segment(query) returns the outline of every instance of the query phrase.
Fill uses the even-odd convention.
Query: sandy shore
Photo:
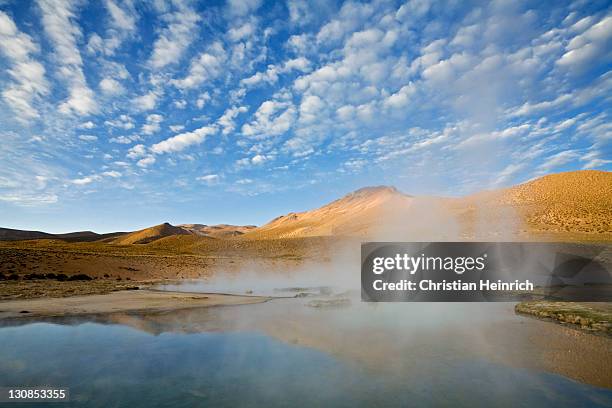
[[[612,303],[604,302],[593,303],[579,302],[528,301],[520,303],[515,306],[515,312],[521,314],[530,316],[541,319],[548,320],[588,332],[606,335],[612,337]]]
[[[126,290],[100,295],[75,296],[60,298],[46,298],[22,300],[13,300],[0,302],[0,320],[5,319],[41,317],[83,315],[140,311],[166,311],[199,307],[261,303],[270,299],[265,297],[212,294],[201,294],[174,292],[165,292],[149,290]]]

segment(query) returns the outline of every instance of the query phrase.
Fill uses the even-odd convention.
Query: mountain
[[[21,240],[44,239],[53,239],[58,237],[54,235],[38,231],[34,231],[20,230],[5,228],[0,228],[0,240],[6,241],[15,240]]]
[[[245,239],[294,238],[301,237],[326,236],[336,235],[341,236],[362,236],[369,235],[391,214],[400,213],[407,210],[413,198],[400,192],[393,187],[383,186],[361,188],[360,189],[317,209],[298,213],[291,213],[278,217],[261,227],[255,229],[243,235]]]
[[[228,238],[236,236],[239,236],[256,228],[257,227],[253,225],[241,226],[225,224],[212,225],[198,224],[181,224],[179,227],[196,235],[218,238]]]
[[[360,189],[318,209],[297,213],[289,213],[243,235],[245,239],[291,238],[317,236],[345,236],[366,237],[370,239],[423,239],[457,239],[483,237],[512,239],[518,235],[533,233],[575,233],[605,239],[612,239],[612,172],[584,170],[547,175],[510,188],[482,192],[459,198],[427,197],[408,196],[391,187],[381,186]]]
[[[176,235],[191,235],[190,232],[182,228],[165,223],[137,231],[125,234],[109,241],[108,242],[121,245],[138,244],[145,244],[159,239],[165,237]]]
[[[479,202],[480,206],[512,208],[532,230],[553,232],[612,233],[612,172],[588,170],[551,174],[510,188],[489,192],[485,192],[466,197],[463,201],[464,208]]]
[[[612,172],[584,170],[547,175],[513,187],[481,192],[460,198],[416,197],[403,194],[393,187],[383,186],[362,188],[317,209],[280,216],[260,227],[251,226],[190,224],[175,226],[166,223],[130,233],[97,234],[91,231],[57,234],[0,228],[0,240],[58,239],[71,242],[96,241],[124,245],[149,243],[160,240],[157,244],[171,243],[182,246],[207,244],[200,238],[246,240],[297,238],[323,236],[348,236],[384,240],[396,240],[458,239],[489,236],[512,240],[516,235],[529,233],[580,234],[581,238],[612,240]]]
[[[37,231],[18,230],[6,228],[0,228],[0,241],[25,240],[50,239],[62,240],[68,242],[90,242],[118,236],[125,233],[119,232],[104,234],[100,234],[90,231],[82,231],[58,234],[54,234]]]

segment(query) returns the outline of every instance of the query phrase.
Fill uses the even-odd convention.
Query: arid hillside
[[[612,173],[600,171],[576,171],[550,175],[510,188],[483,192],[461,198],[413,197],[405,195],[391,187],[377,187],[361,189],[318,209],[299,213],[292,213],[276,218],[269,223],[244,235],[244,239],[260,239],[317,236],[350,236],[379,239],[521,239],[543,234],[561,239],[593,239],[612,240]]]
[[[522,230],[528,234],[543,234],[567,236],[575,233],[577,237],[590,238],[612,239],[612,172],[589,170],[552,174],[506,189],[488,191],[457,199],[447,200],[446,205],[457,214],[466,228],[494,229],[499,226],[508,229]]]
[[[4,241],[21,240],[44,239],[52,239],[57,238],[55,235],[43,232],[37,231],[18,230],[14,229],[4,228],[0,228],[0,240]]]
[[[181,224],[179,227],[196,235],[219,238],[227,238],[239,236],[256,228],[256,226],[252,225],[243,226],[224,224],[215,225],[195,224]]]
[[[553,231],[569,231],[593,233],[601,233],[612,232],[612,173],[600,171],[582,171],[555,174],[546,176],[530,182],[505,190],[502,195],[505,204],[515,206],[525,210],[526,220],[532,228]]]
[[[581,171],[547,176],[510,188],[480,193],[461,198],[417,197],[408,196],[391,187],[371,187],[358,190],[317,209],[281,216],[261,227],[187,225],[175,226],[166,223],[134,232],[100,235],[90,232],[57,235],[17,230],[0,230],[0,280],[4,279],[7,285],[21,285],[30,280],[38,282],[61,281],[82,275],[124,283],[127,279],[138,280],[192,278],[243,270],[288,270],[309,261],[326,261],[350,252],[358,254],[360,241],[369,240],[495,240],[612,241],[612,172]]]
[[[250,239],[291,238],[321,236],[366,236],[387,220],[388,215],[393,213],[402,212],[409,208],[412,198],[399,192],[394,187],[380,186],[360,189],[317,209],[298,213],[291,213],[277,218],[265,225],[245,234],[243,238]]]
[[[260,227],[253,226],[189,224],[174,226],[168,223],[128,233],[97,234],[89,231],[63,234],[50,234],[42,232],[0,229],[0,241],[49,239],[70,242],[98,242],[116,245],[142,245],[155,243],[156,248],[167,246],[170,251],[179,247],[197,249],[220,246],[214,240],[234,241],[253,240],[277,240],[312,237],[352,237],[360,239],[391,240],[525,239],[530,237],[552,239],[581,240],[612,240],[612,173],[601,171],[576,171],[548,175],[510,188],[482,192],[458,198],[408,196],[392,187],[383,186],[362,188],[317,209],[280,216]]]
[[[54,234],[37,231],[32,231],[4,228],[0,228],[0,241],[34,240],[37,239],[53,239],[62,240],[68,242],[89,242],[113,238],[126,233],[122,232],[117,232],[104,234],[100,234],[90,231],[81,231],[59,234]]]
[[[188,231],[179,227],[173,226],[168,223],[158,225],[148,228],[123,235],[111,240],[112,243],[121,245],[138,244],[145,244],[159,239],[165,237],[176,235],[188,235],[192,234]]]

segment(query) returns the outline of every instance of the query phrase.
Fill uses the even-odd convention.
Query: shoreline
[[[0,322],[9,320],[39,318],[79,316],[106,314],[126,312],[162,312],[193,308],[253,304],[267,302],[271,297],[255,296],[246,296],[210,293],[194,293],[159,291],[142,289],[140,290],[123,290],[105,294],[98,294],[53,298],[42,298],[4,301],[0,302]]]
[[[219,293],[204,293],[160,290],[153,287],[157,283],[177,280],[151,280],[126,282],[116,286],[100,288],[89,292],[56,294],[52,296],[48,293],[41,296],[18,298],[11,298],[0,300],[0,325],[7,321],[19,321],[42,318],[90,316],[126,312],[165,312],[192,308],[237,305],[255,304],[265,302],[278,297],[247,294]],[[516,304],[513,309],[517,315],[554,323],[586,333],[612,338],[612,303],[553,302],[547,301],[525,301]]]
[[[517,303],[514,308],[516,314],[523,316],[534,318],[538,320],[550,322],[584,332],[608,337],[612,337],[612,304],[604,302],[596,303],[570,302],[532,301]]]

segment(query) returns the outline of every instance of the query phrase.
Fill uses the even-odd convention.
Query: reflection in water
[[[205,308],[150,314],[116,314],[79,320],[55,320],[61,324],[37,323],[0,329],[0,377],[4,385],[41,385],[70,386],[74,405],[101,406],[371,406],[442,405],[463,406],[609,406],[612,402],[612,390],[583,383],[610,387],[610,339],[581,333],[548,323],[514,316],[511,304],[367,304],[353,301],[350,307],[316,308],[306,306],[310,298],[277,300],[257,305]],[[580,350],[577,357],[566,350]]]

